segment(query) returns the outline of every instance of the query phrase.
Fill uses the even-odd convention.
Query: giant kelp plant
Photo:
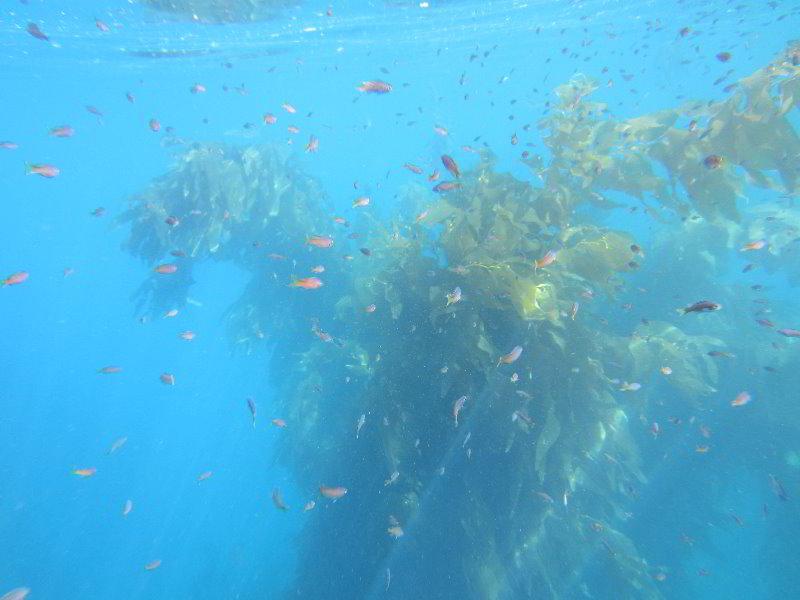
[[[497,172],[487,151],[476,168],[461,175],[458,186],[437,198],[412,188],[404,202],[420,214],[410,222],[398,216],[365,232],[369,259],[326,261],[325,288],[302,291],[287,287],[286,273],[272,277],[269,260],[296,259],[295,273],[306,275],[314,263],[300,251],[308,234],[331,229],[323,219],[321,189],[299,172],[287,177],[287,163],[271,148],[233,149],[214,145],[193,147],[176,168],[136,199],[125,219],[133,222],[129,249],[154,265],[174,248],[185,249],[184,261],[213,256],[237,263],[254,273],[253,281],[227,315],[233,343],[250,345],[259,331],[272,337],[275,350],[268,377],[280,389],[279,412],[288,424],[277,455],[308,495],[293,504],[316,500],[301,538],[296,582],[287,597],[355,597],[504,599],[577,597],[660,598],[666,571],[642,557],[626,526],[648,474],[636,443],[639,416],[648,413],[651,400],[645,383],[661,365],[671,365],[677,401],[696,406],[716,390],[718,368],[706,351],[725,346],[716,335],[690,333],[676,317],[641,322],[629,336],[603,324],[602,314],[643,258],[630,234],[591,222],[592,207],[614,209],[621,196],[637,198],[664,227],[702,218],[730,247],[745,236],[737,201],[745,182],[794,194],[800,142],[788,119],[800,81],[796,49],[738,83],[729,99],[618,121],[604,107],[590,98],[597,85],[581,76],[556,89],[557,106],[540,124],[551,159],[528,161],[542,187]],[[320,486],[346,486],[347,494],[334,502],[316,493]],[[152,306],[162,309],[165,290],[151,290]]]

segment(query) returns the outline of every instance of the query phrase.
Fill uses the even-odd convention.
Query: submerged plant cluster
[[[127,250],[154,266],[172,254],[179,271],[168,278],[155,273],[138,292],[142,308],[154,314],[186,301],[192,265],[204,259],[225,260],[252,272],[252,281],[226,315],[232,344],[251,352],[263,343],[273,349],[268,378],[280,390],[277,411],[287,423],[278,456],[310,499],[321,484],[347,486],[347,496],[310,512],[300,543],[298,577],[291,596],[318,597],[318,582],[326,581],[326,596],[362,598],[379,591],[390,597],[505,599],[574,597],[583,589],[596,597],[661,598],[668,569],[649,562],[626,531],[648,472],[641,455],[642,416],[651,412],[657,399],[645,383],[668,369],[673,401],[685,407],[700,406],[719,386],[718,360],[712,354],[726,350],[725,326],[699,333],[679,318],[669,295],[653,301],[651,315],[623,333],[605,320],[636,277],[648,282],[648,261],[663,272],[649,275],[654,290],[679,273],[688,283],[715,278],[728,253],[749,240],[765,237],[771,249],[760,259],[767,270],[786,269],[793,282],[800,280],[800,262],[782,259],[799,236],[800,215],[795,208],[742,208],[743,195],[754,188],[796,194],[800,141],[789,119],[800,95],[799,48],[791,46],[780,59],[738,82],[728,98],[619,121],[591,97],[597,83],[580,76],[555,89],[556,107],[540,123],[549,158],[527,158],[535,183],[495,172],[492,154],[484,152],[475,168],[460,175],[458,186],[439,197],[420,187],[410,187],[401,203],[420,215],[410,220],[398,216],[360,228],[365,254],[341,257],[342,248],[301,251],[309,236],[338,226],[343,241],[349,222],[332,219],[319,183],[291,167],[285,154],[272,146],[234,147],[198,144],[187,150],[172,170],[135,198],[122,220],[131,224]],[[668,234],[657,236],[658,256],[648,258],[633,235],[601,224],[600,215],[628,209],[631,198]],[[306,290],[288,286],[290,275],[304,277],[322,263],[324,288]],[[703,245],[703,259],[686,260]],[[592,569],[602,569],[604,577],[591,579]]]

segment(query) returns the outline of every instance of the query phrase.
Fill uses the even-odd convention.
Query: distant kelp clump
[[[174,14],[184,19],[210,23],[228,23],[269,20],[274,18],[287,8],[299,5],[300,1],[288,0],[142,0],[144,4],[154,9],[168,13]]]
[[[552,114],[541,121],[540,128],[546,129],[545,143],[553,155],[551,164],[540,173],[547,187],[602,205],[608,192],[620,192],[638,199],[653,217],[663,221],[662,211],[669,208],[685,218],[695,213],[708,220],[740,220],[735,201],[742,196],[745,184],[770,189],[782,189],[789,193],[795,192],[799,168],[800,140],[788,117],[800,98],[800,67],[797,63],[797,47],[792,47],[776,61],[731,86],[731,96],[724,101],[688,103],[679,108],[625,120],[615,120],[609,114],[607,105],[589,99],[598,86],[593,80],[579,75],[555,90],[558,100]],[[667,170],[668,178],[660,177],[657,166]],[[578,198],[560,203],[567,206],[577,203]]]
[[[319,224],[325,211],[322,190],[316,181],[291,166],[285,148],[268,145],[243,148],[218,144],[194,144],[176,159],[172,169],[131,200],[129,209],[119,217],[119,223],[130,223],[130,233],[124,247],[131,253],[153,267],[155,272],[138,291],[139,308],[152,314],[184,304],[194,264],[206,259],[232,261],[251,272],[265,272],[268,260],[284,260],[294,241]]]

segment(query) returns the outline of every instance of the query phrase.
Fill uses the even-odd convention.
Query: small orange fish
[[[172,309],[168,311],[163,315],[163,318],[171,318],[176,317],[179,311],[176,309]]]
[[[545,267],[551,265],[556,261],[557,253],[555,250],[548,250],[542,258],[534,261],[535,270],[539,268]]]
[[[292,105],[288,103],[283,103],[280,107],[292,114],[296,113],[296,108]]]
[[[315,501],[311,500],[304,506],[304,512],[308,512],[314,508],[316,504]]]
[[[332,487],[320,486],[319,489],[320,494],[325,497],[331,499],[336,500],[342,497],[347,494],[348,490],[344,487]]]
[[[313,135],[311,135],[308,143],[305,149],[306,153],[313,153],[317,151],[319,146],[319,140]]]
[[[166,264],[162,264],[157,266],[152,270],[156,273],[161,274],[171,274],[176,273],[178,269],[177,265],[168,263]]]
[[[696,453],[704,454],[708,452],[710,449],[710,447],[705,445],[704,446],[698,445],[697,444],[695,449]]]
[[[299,128],[293,125],[289,125],[288,127],[287,125],[287,131],[292,134],[298,134],[300,130],[299,129]]]
[[[175,383],[175,379],[173,375],[168,373],[163,373],[165,374],[160,375],[160,381],[165,384],[168,385],[174,385]]]
[[[210,479],[212,475],[212,471],[208,471],[201,473],[197,478],[197,483]]]
[[[763,239],[747,243],[738,250],[741,252],[759,250],[763,248],[767,245],[767,241]]]
[[[666,366],[660,368],[660,372],[664,375],[668,375],[672,374],[672,370],[670,367]]]
[[[195,335],[195,333],[191,331],[184,331],[179,334],[179,337],[184,340],[190,341],[194,339]]]
[[[318,265],[311,268],[311,272],[316,273],[321,273],[325,272],[325,267],[321,265]]]
[[[712,154],[704,158],[703,163],[707,169],[711,170],[719,168],[723,165],[724,161],[723,157],[716,155]]]
[[[432,182],[438,180],[440,176],[440,173],[438,169],[434,169],[434,170],[428,177],[428,181]]]
[[[275,124],[277,120],[275,116],[276,115],[270,114],[272,113],[268,113],[263,116],[263,120],[264,124],[269,125]]]
[[[2,281],[2,286],[8,286],[21,284],[27,280],[29,276],[28,272],[18,272],[11,275]]]
[[[423,170],[419,167],[411,163],[404,163],[404,167],[410,171],[416,174],[421,174]]]
[[[419,213],[416,217],[415,222],[418,223],[428,216],[429,212],[427,209]]]
[[[522,346],[517,345],[507,354],[500,357],[497,364],[498,368],[502,364],[510,364],[516,361],[520,356],[523,350]]]
[[[315,235],[313,236],[308,236],[306,240],[306,244],[311,245],[315,247],[322,248],[329,248],[334,245],[334,241],[332,238],[325,236],[319,236]]]
[[[403,529],[399,526],[395,525],[388,528],[387,531],[391,537],[395,538],[396,539],[403,536],[405,534],[404,533]]]
[[[371,304],[365,307],[365,312],[370,313],[371,313],[375,312],[376,308],[376,306],[375,304]]]
[[[434,126],[434,132],[438,135],[445,137],[448,135],[448,131],[445,127],[439,126]]]
[[[161,561],[162,560],[158,559],[149,563],[144,566],[144,570],[149,571],[155,570],[161,566]]]
[[[161,128],[161,125],[159,121],[155,118],[151,118],[149,122],[149,128],[154,132],[159,132]]]
[[[287,425],[284,419],[279,418],[275,418],[271,420],[271,422],[274,426],[282,428],[285,428]]]
[[[71,474],[82,477],[90,477],[96,475],[96,468],[92,467],[88,468],[79,468],[71,470]]]
[[[370,197],[361,197],[353,201],[352,205],[354,208],[357,207],[363,207],[369,205],[370,201]]]
[[[305,278],[295,279],[288,285],[291,287],[297,287],[307,289],[316,289],[323,286],[325,284],[318,278],[314,277]]]
[[[737,395],[735,399],[730,402],[731,406],[736,407],[745,405],[749,403],[752,399],[749,393],[744,391]]]

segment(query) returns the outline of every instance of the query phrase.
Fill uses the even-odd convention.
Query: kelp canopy
[[[284,9],[299,4],[291,0],[144,0],[145,5],[160,11],[174,14],[182,18],[211,23],[228,23],[258,21],[273,19]]]
[[[645,319],[623,334],[605,319],[647,259],[630,233],[597,224],[596,210],[613,211],[634,197],[657,223],[683,234],[662,236],[653,262],[663,267],[713,237],[706,260],[688,262],[684,276],[699,281],[718,272],[717,256],[758,236],[770,239],[766,268],[776,268],[785,249],[797,239],[798,211],[789,204],[779,215],[758,210],[744,222],[740,201],[746,184],[795,195],[800,142],[789,119],[800,87],[797,47],[739,83],[725,102],[699,103],[625,120],[612,119],[606,106],[591,99],[597,84],[582,75],[556,89],[556,106],[540,123],[549,157],[528,159],[536,184],[494,171],[492,154],[485,150],[477,167],[460,175],[459,186],[438,198],[422,188],[410,188],[401,203],[415,208],[417,219],[392,218],[360,232],[370,257],[328,254],[322,290],[288,288],[288,274],[306,278],[321,256],[300,252],[308,235],[339,229],[334,238],[345,247],[346,221],[331,225],[320,188],[312,178],[291,170],[281,152],[267,145],[240,149],[208,144],[189,148],[174,169],[135,199],[124,219],[132,224],[128,250],[154,265],[179,248],[179,274],[206,257],[230,261],[254,273],[251,284],[227,314],[231,341],[252,351],[266,334],[275,348],[267,378],[280,389],[279,412],[290,425],[281,438],[278,460],[292,471],[298,488],[317,501],[302,534],[297,581],[288,597],[319,597],[321,580],[331,597],[452,598],[496,599],[577,597],[660,598],[668,570],[647,560],[630,534],[629,524],[649,472],[638,447],[656,409],[648,383],[668,364],[673,401],[686,409],[701,406],[716,390],[720,374],[712,353],[724,351],[727,326],[700,332],[661,302],[652,309],[659,318]],[[187,293],[189,280],[172,289],[155,276],[143,293],[155,312]],[[346,486],[348,495],[334,503],[316,493],[319,486]],[[655,273],[652,287],[669,285]]]

